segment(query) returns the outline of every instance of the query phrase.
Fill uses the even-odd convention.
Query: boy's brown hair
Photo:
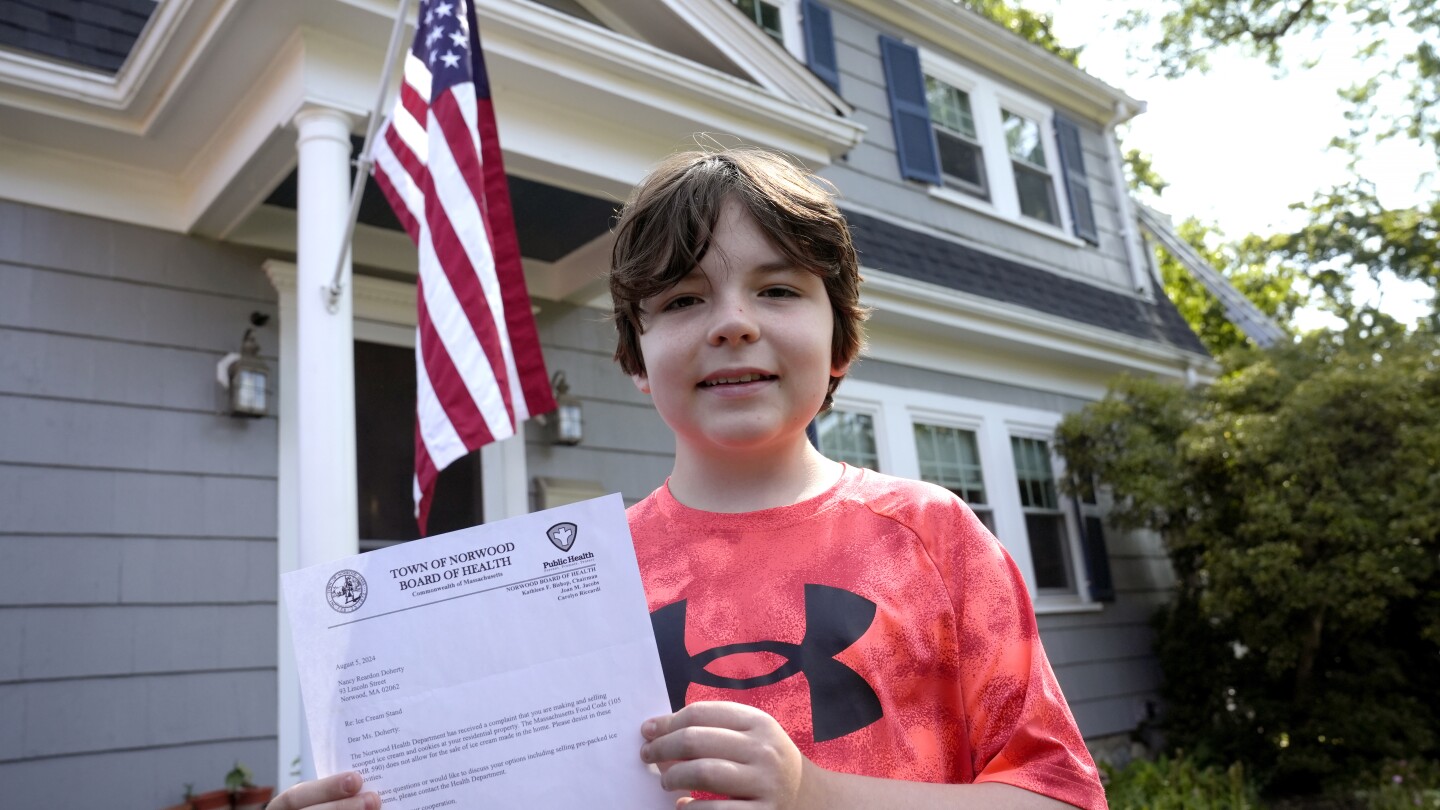
[[[697,266],[710,247],[713,231],[725,200],[734,199],[749,213],[785,258],[822,278],[833,311],[832,364],[840,367],[856,359],[863,344],[862,324],[869,312],[860,303],[858,262],[849,229],[828,185],[776,154],[753,148],[736,148],[719,151],[695,151],[675,154],[651,172],[637,187],[619,215],[609,277],[618,341],[614,357],[627,375],[646,373],[638,337],[644,330],[642,302],[679,282]],[[821,410],[828,410],[841,377],[832,377]]]

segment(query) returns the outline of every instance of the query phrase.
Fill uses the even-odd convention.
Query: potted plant
[[[252,782],[253,774],[249,768],[236,761],[235,767],[224,778],[230,801],[230,806],[236,810],[262,810],[272,797],[274,790],[273,786],[256,787]]]

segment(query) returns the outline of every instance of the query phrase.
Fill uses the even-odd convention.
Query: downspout
[[[1106,125],[1104,133],[1111,171],[1113,185],[1116,190],[1121,233],[1136,292],[1147,298],[1153,298],[1153,279],[1146,259],[1137,225],[1136,216],[1123,166],[1123,159],[1119,150],[1115,127],[1144,111],[1143,101],[1139,109],[1132,110],[1123,100],[1115,103],[1115,114]]]

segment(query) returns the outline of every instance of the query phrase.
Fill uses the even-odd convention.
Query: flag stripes
[[[420,252],[417,284],[417,412],[414,492],[417,518],[423,535],[438,472],[471,450],[514,434],[520,421],[555,408],[526,289],[473,9],[467,0],[423,0],[414,46],[405,59],[404,78],[397,103],[372,154],[377,183]]]

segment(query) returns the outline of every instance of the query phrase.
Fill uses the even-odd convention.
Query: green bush
[[[1240,763],[1269,796],[1340,790],[1384,762],[1440,756],[1440,483],[1440,342],[1431,334],[1367,337],[1330,333],[1270,351],[1230,355],[1222,378],[1206,389],[1186,389],[1145,380],[1123,379],[1103,399],[1066,418],[1057,432],[1057,447],[1072,474],[1066,489],[1083,493],[1089,481],[1100,481],[1114,489],[1110,523],[1119,529],[1145,528],[1161,532],[1178,576],[1176,595],[1157,621],[1157,653],[1165,675],[1165,739],[1203,764]]]
[[[1359,804],[1369,810],[1440,810],[1440,764],[1433,762],[1400,760],[1383,765],[1369,786],[1355,790],[1353,795]]]
[[[1214,767],[1199,767],[1191,757],[1166,758],[1162,756],[1157,761],[1135,760],[1122,769],[1116,769],[1107,764],[1100,765],[1105,778],[1107,799],[1111,810],[1258,810],[1262,808],[1256,788],[1246,777],[1243,766],[1236,764],[1224,770]]]

